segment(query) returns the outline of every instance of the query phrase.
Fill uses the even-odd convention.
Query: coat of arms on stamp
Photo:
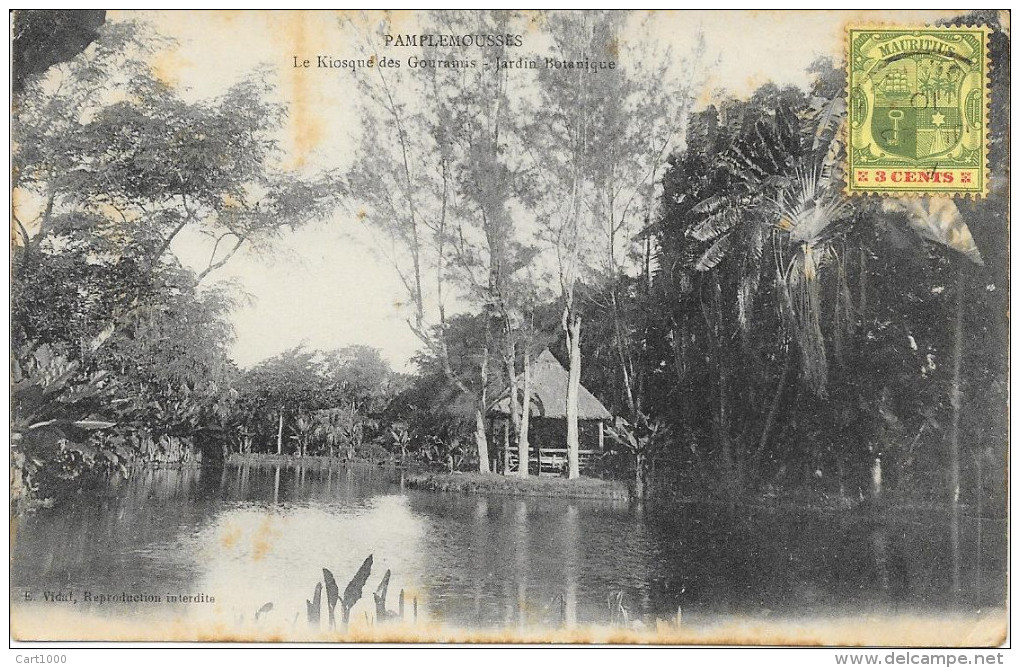
[[[851,194],[873,193],[983,196],[987,191],[987,135],[988,73],[987,28],[964,26],[914,29],[856,28],[849,29],[848,78],[849,133],[847,190]]]

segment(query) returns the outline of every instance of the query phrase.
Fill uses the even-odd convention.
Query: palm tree
[[[393,445],[399,447],[401,465],[406,462],[408,447],[411,439],[410,434],[405,425],[401,424],[395,424],[389,428],[388,434]]]
[[[831,182],[820,179],[820,169],[811,171],[798,169],[790,187],[781,191],[773,202],[777,218],[775,226],[785,237],[785,244],[776,244],[775,249],[777,281],[782,293],[781,310],[800,347],[805,382],[817,394],[824,394],[827,380],[827,362],[824,339],[821,326],[821,291],[819,277],[822,265],[834,257],[835,251],[832,241],[847,209],[840,192],[831,187]],[[791,253],[787,261],[784,253]]]
[[[314,434],[314,422],[305,414],[299,414],[291,425],[291,438],[296,442],[299,456],[302,457],[306,456],[308,446]]]
[[[840,189],[839,157],[842,150],[839,139],[846,108],[841,98],[811,100],[805,109],[781,98],[757,112],[757,119],[721,152],[717,169],[723,173],[728,187],[709,196],[693,206],[690,213],[701,218],[686,233],[695,241],[712,243],[692,264],[695,272],[710,272],[727,257],[738,256],[737,320],[743,333],[750,331],[755,299],[764,275],[763,259],[769,247],[774,258],[776,282],[782,297],[777,306],[801,352],[802,379],[817,394],[824,394],[828,367],[820,321],[821,305],[820,273],[823,265],[836,257],[833,241],[841,230],[847,211]]]
[[[340,444],[344,441],[345,431],[343,427],[344,417],[341,412],[342,409],[329,409],[331,410],[320,411],[317,415],[317,424],[315,428],[316,438],[325,444],[327,448],[328,456],[333,459]]]

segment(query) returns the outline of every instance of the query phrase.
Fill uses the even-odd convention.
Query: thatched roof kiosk
[[[546,348],[530,365],[530,407],[531,425],[529,437],[531,465],[544,474],[558,474],[566,460],[566,401],[569,373]],[[598,399],[584,386],[578,386],[578,415],[581,441],[580,456],[582,467],[593,462],[604,446],[603,423],[613,416]],[[504,471],[516,469],[516,449],[509,447],[511,404],[510,390],[508,386],[487,409],[493,435],[502,426],[502,445],[493,452],[498,455],[497,468],[501,462]],[[523,393],[523,374],[517,378],[518,391]]]

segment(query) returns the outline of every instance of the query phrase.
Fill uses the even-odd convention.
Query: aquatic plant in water
[[[335,609],[337,602],[341,604],[342,623],[346,626],[349,622],[350,611],[362,595],[363,588],[370,574],[373,560],[373,556],[369,554],[355,575],[348,584],[342,597],[339,594],[339,589],[332,573],[329,569],[323,568],[329,616],[330,628],[335,627]]]

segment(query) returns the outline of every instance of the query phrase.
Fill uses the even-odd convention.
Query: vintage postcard
[[[11,198],[10,630],[12,642],[517,643],[996,648],[1006,642],[1008,594],[1009,11],[18,11],[11,13]],[[881,663],[912,662],[884,649]]]

